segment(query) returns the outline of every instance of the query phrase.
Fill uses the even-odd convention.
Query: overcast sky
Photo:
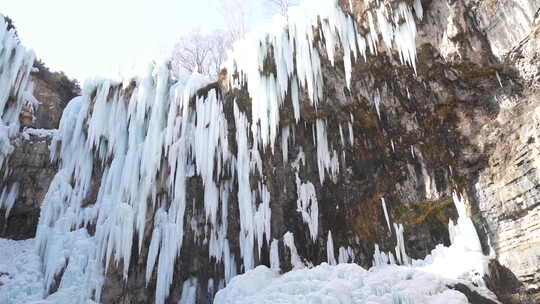
[[[204,31],[224,27],[224,22],[219,10],[218,0],[1,0],[0,13],[11,17],[14,21],[21,39],[26,46],[34,49],[38,56],[53,70],[63,70],[68,76],[83,80],[87,77],[98,75],[106,76],[117,73],[119,69],[128,69],[137,62],[147,62],[154,58],[166,55],[178,37],[197,27]],[[261,7],[257,6],[257,16],[261,15]],[[255,3],[259,0],[249,0]]]

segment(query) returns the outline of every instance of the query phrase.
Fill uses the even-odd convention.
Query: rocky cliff
[[[67,107],[58,133],[27,132],[16,138],[10,165],[14,172],[2,181],[2,187],[18,182],[20,194],[2,234],[16,239],[33,235],[38,206],[43,202],[38,233],[43,257],[62,245],[63,263],[44,264],[50,293],[63,289],[76,274],[93,278],[84,294],[107,303],[177,302],[186,288],[195,287],[198,303],[206,303],[233,276],[260,264],[271,266],[277,252],[282,272],[292,269],[296,258],[285,235],[292,235],[298,258],[307,265],[328,261],[328,240],[330,231],[336,258],[370,267],[376,243],[385,252],[393,251],[399,236],[387,222],[381,200],[385,201],[390,222],[403,224],[405,245],[409,257],[422,258],[439,244],[450,244],[447,223],[458,216],[451,199],[454,190],[465,195],[470,203],[467,209],[481,238],[484,253],[492,257],[485,281],[503,303],[537,303],[540,299],[540,211],[537,174],[540,110],[540,4],[536,1],[426,1],[340,2],[341,9],[310,24],[295,23],[295,27],[257,40],[264,58],[242,54],[228,66],[228,86],[201,80],[174,84],[165,66],[156,68],[154,73],[122,83],[107,82],[91,85]],[[88,267],[77,269],[81,252],[74,247],[103,246],[84,258]],[[308,28],[308,52],[302,53],[300,30]],[[473,304],[482,302],[467,287],[461,289]],[[283,44],[282,35],[296,38],[294,46]],[[48,146],[50,142],[57,161],[49,163]],[[37,98],[55,93],[40,89]],[[59,105],[53,97],[49,105]]]
[[[63,110],[68,101],[81,92],[76,82],[67,78],[63,73],[52,73],[41,61],[36,61],[33,66],[33,70],[29,75],[32,86],[28,89],[33,93],[33,98],[21,107],[19,115],[20,126],[10,140],[14,150],[8,155],[6,165],[3,169],[5,174],[1,184],[3,188],[9,188],[13,185],[18,185],[17,203],[10,209],[9,217],[5,216],[6,207],[0,211],[0,236],[15,239],[24,239],[34,237],[39,216],[41,203],[57,170],[57,166],[51,160],[49,147],[53,135],[58,127]]]

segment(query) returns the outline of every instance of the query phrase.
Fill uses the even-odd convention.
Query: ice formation
[[[226,288],[219,291],[213,303],[220,304],[265,303],[375,303],[449,303],[463,304],[469,303],[465,295],[448,287],[457,284],[462,284],[496,303],[495,295],[486,288],[482,278],[485,272],[487,257],[482,255],[478,236],[470,218],[466,214],[464,198],[454,194],[454,200],[459,216],[457,224],[450,223],[448,228],[453,243],[448,247],[440,245],[423,260],[412,260],[410,265],[398,265],[392,254],[382,253],[376,244],[373,267],[368,271],[355,264],[343,263],[340,252],[340,264],[333,265],[325,263],[313,268],[297,269],[281,275],[275,270],[260,266],[242,275],[235,277]],[[403,247],[403,226],[394,224],[398,235],[398,247]],[[401,259],[408,260],[404,250],[400,248]],[[327,248],[333,250],[333,245],[329,240]]]
[[[449,228],[451,246],[447,247],[439,245],[425,259],[423,263],[416,263],[423,267],[426,271],[439,274],[444,277],[452,279],[466,279],[473,282],[478,286],[485,287],[483,280],[484,275],[487,274],[489,258],[483,254],[481,244],[476,230],[470,217],[467,215],[465,198],[454,192],[453,197],[454,203],[458,211],[458,218],[456,224],[450,219]]]
[[[306,183],[302,183],[299,178],[297,173],[297,194],[298,198],[297,203],[297,209],[299,213],[301,213],[303,220],[307,224],[313,241],[316,241],[318,232],[318,218],[319,214],[315,186],[310,182]]]
[[[196,303],[197,295],[196,293],[197,289],[197,279],[195,278],[190,278],[190,279],[184,282],[182,289],[182,294],[180,300],[177,304],[192,304]]]
[[[365,36],[359,33],[357,22],[339,7],[336,0],[303,1],[299,6],[290,7],[286,18],[276,15],[272,24],[262,30],[249,33],[245,39],[237,42],[227,64],[231,83],[238,88],[246,82],[250,96],[253,100],[252,115],[254,122],[252,126],[253,137],[259,139],[263,145],[270,144],[272,148],[276,138],[279,121],[279,111],[291,86],[291,101],[295,110],[295,118],[299,120],[298,88],[305,89],[313,106],[323,101],[322,94],[324,90],[321,68],[321,57],[326,56],[334,65],[337,48],[343,48],[343,58],[346,81],[349,87],[352,71],[352,63],[362,57],[367,61],[367,53],[377,54],[380,35],[389,50],[395,49],[400,55],[401,62],[416,69],[416,28],[413,11],[420,20],[423,13],[420,1],[416,1],[412,9],[406,2],[400,2],[392,13],[383,3],[375,3],[375,17],[370,9],[366,23],[369,33]],[[265,60],[269,55],[271,49],[276,73],[265,73]],[[320,43],[326,52],[322,55],[315,47]],[[319,41],[323,36],[325,43]],[[236,72],[241,76],[236,78]]]
[[[351,247],[343,248],[345,247],[340,247],[339,250],[338,263],[342,264],[343,263],[353,263],[355,259],[355,255],[353,250]]]
[[[390,223],[387,209],[385,199],[383,198],[381,198],[381,202],[384,213],[384,214],[388,229],[390,231],[392,230],[390,226]]]
[[[8,218],[11,210],[18,196],[19,187],[18,183],[14,183],[9,187],[4,187],[0,196],[0,208],[4,208],[5,210],[5,217]]]
[[[402,224],[393,223],[397,240],[397,243],[395,248],[396,258],[397,262],[400,264],[408,264],[410,263],[409,258],[406,252],[403,234],[404,232],[404,228]]]
[[[347,86],[351,85],[353,63],[385,50],[397,52],[402,63],[416,69],[416,19],[423,18],[420,0],[411,7],[406,1],[398,3],[391,9],[381,2],[374,2],[363,25],[370,30],[364,35],[357,31],[360,25],[333,0],[309,0],[289,10],[287,18],[276,17],[270,26],[251,33],[236,43],[226,64],[232,89],[246,86],[251,100],[251,113],[247,113],[234,101],[232,117],[227,117],[222,98],[214,89],[199,95],[199,90],[210,82],[199,74],[172,80],[167,63],[151,64],[142,74],[121,80],[94,79],[86,82],[81,96],[74,99],[66,107],[51,146],[52,160],[59,162],[59,169],[44,199],[37,231],[36,244],[42,263],[45,292],[49,292],[56,278],[60,278],[58,291],[48,297],[58,299],[64,294],[78,303],[91,299],[99,302],[106,272],[117,266],[127,281],[133,251],[140,252],[145,244],[149,244],[145,274],[147,283],[156,276],[155,303],[164,303],[174,280],[175,264],[181,252],[186,226],[198,224],[197,220],[186,216],[187,207],[196,203],[203,206],[205,231],[197,231],[197,237],[208,245],[208,255],[216,260],[224,275],[223,282],[229,282],[239,271],[248,271],[256,267],[263,247],[270,248],[272,269],[279,269],[278,241],[290,251],[294,269],[306,267],[297,252],[293,234],[287,232],[279,241],[272,238],[270,188],[264,183],[261,154],[276,150],[276,140],[280,135],[283,161],[288,162],[290,144],[295,142],[294,125],[302,120],[300,93],[308,94],[307,106],[314,108],[324,102],[323,59],[334,65],[342,61]],[[19,45],[12,32],[7,33],[5,23],[0,23],[0,78],[0,166],[12,149],[8,141],[19,129],[18,118],[22,105],[32,98],[27,96],[32,87],[28,79],[34,56]],[[297,208],[308,228],[313,242],[319,238],[318,207],[315,183],[335,182],[340,168],[340,156],[329,139],[327,121],[318,118],[312,126],[320,181],[301,181],[299,172],[305,164],[305,156],[300,148],[293,165],[297,168]],[[239,212],[239,239],[240,256],[235,256],[229,243],[229,204],[237,204]],[[204,188],[202,202],[188,201],[188,182],[195,177],[199,178]],[[280,129],[280,109],[290,99],[295,121]],[[13,185],[8,189],[2,189],[1,205],[10,208],[18,186]],[[193,299],[192,291],[197,282],[191,279],[184,283],[183,302]],[[351,249],[340,248],[338,259],[342,264],[355,259]],[[348,123],[348,144],[354,145],[354,116]],[[328,237],[329,261],[337,265],[330,231]],[[234,123],[235,148],[229,146],[229,123]],[[29,129],[28,135],[41,136],[42,132]],[[98,197],[89,201],[89,193],[96,191]],[[399,254],[406,257],[401,241]]]
[[[20,128],[19,117],[22,109],[26,106],[31,112],[36,101],[32,94],[33,88],[33,84],[30,78],[30,74],[35,58],[33,51],[27,49],[21,44],[13,29],[9,30],[6,22],[4,16],[0,14],[0,182],[0,194],[0,208],[5,208],[7,217],[18,195],[18,184],[8,185],[3,182],[9,174],[8,160],[10,155],[14,149],[11,140],[19,134]]]
[[[285,245],[289,250],[291,258],[291,264],[293,267],[293,269],[301,269],[305,267],[304,263],[301,260],[300,256],[298,255],[294,239],[294,235],[290,232],[287,232],[283,237],[284,243]]]
[[[280,269],[280,263],[279,252],[278,241],[274,239],[273,239],[271,243],[270,254],[270,266],[272,270],[279,271]]]
[[[331,231],[328,232],[327,241],[327,260],[328,264],[332,265],[336,265],[337,263],[335,257],[334,249],[334,245]]]

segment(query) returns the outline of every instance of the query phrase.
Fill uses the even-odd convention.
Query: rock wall
[[[0,210],[0,237],[14,239],[26,239],[34,237],[39,216],[41,204],[49,187],[51,181],[57,170],[57,166],[51,162],[49,148],[51,137],[51,133],[42,133],[38,134],[30,132],[24,133],[18,138],[13,141],[15,148],[9,160],[9,165],[11,172],[9,176],[3,180],[2,185],[6,185],[19,184],[19,190],[18,197],[8,217],[5,216],[5,210]]]
[[[485,221],[485,226],[499,262],[513,273],[524,286],[514,288],[512,297],[519,303],[520,297],[527,300],[527,295],[523,293],[523,288],[535,294],[534,301],[538,301],[540,264],[540,219],[538,161],[538,137],[540,96],[538,92],[540,76],[539,67],[540,24],[537,19],[535,27],[507,57],[506,62],[517,67],[524,87],[519,97],[502,94],[496,98],[501,107],[500,113],[492,123],[483,130],[482,135],[494,147],[489,151],[487,165],[479,171],[477,180],[471,184],[471,190],[478,204],[478,213]],[[502,86],[507,87],[508,83],[503,80]]]

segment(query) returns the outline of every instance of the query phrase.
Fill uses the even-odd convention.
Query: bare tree
[[[228,53],[231,49],[234,41],[232,36],[227,32],[223,30],[215,30],[210,36],[210,59],[209,64],[210,70],[212,75],[216,75],[220,72],[222,64],[224,63],[227,58]]]
[[[225,59],[226,55],[232,44],[232,40],[226,32],[222,31],[217,31],[207,34],[201,33],[199,29],[190,34],[182,37],[181,37],[174,47],[171,62],[174,75],[178,76],[185,73],[195,72],[212,77],[216,77],[220,73],[221,66]]]
[[[265,0],[265,2],[268,6],[273,7],[279,10],[280,11],[278,12],[284,16],[286,16],[288,7],[291,5],[291,1],[289,0]]]
[[[278,10],[281,15],[286,16],[287,16],[287,11],[290,6],[298,4],[300,2],[297,0],[264,0],[265,4],[269,7]]]
[[[223,16],[229,32],[233,40],[238,40],[244,37],[247,31],[252,10],[252,4],[253,0],[219,0],[221,8],[221,12]]]

